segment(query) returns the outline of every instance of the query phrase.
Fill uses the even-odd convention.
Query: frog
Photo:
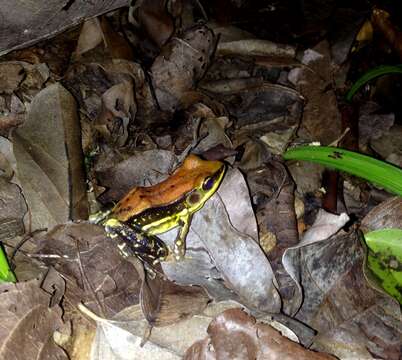
[[[186,248],[186,239],[194,213],[201,209],[209,198],[217,191],[223,179],[226,169],[225,163],[217,160],[204,160],[195,154],[191,154],[186,157],[181,165],[165,180],[153,186],[135,187],[128,192],[118,203],[108,210],[100,212],[90,217],[90,222],[102,225],[110,238],[119,239],[118,247],[124,256],[136,256],[146,263],[154,265],[161,261],[165,261],[170,257],[177,261],[184,260]],[[157,235],[164,233],[176,227],[179,228],[172,252],[167,246]]]

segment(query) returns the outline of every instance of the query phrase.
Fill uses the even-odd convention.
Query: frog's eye
[[[214,184],[214,180],[216,180],[212,177],[209,177],[205,179],[202,186],[203,190],[206,191],[211,190]]]

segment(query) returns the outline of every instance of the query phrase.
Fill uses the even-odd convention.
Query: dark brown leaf
[[[362,221],[361,227],[364,233],[365,232],[377,230],[388,228],[397,228],[402,229],[402,197],[394,197],[385,201],[378,205],[374,208],[366,215]]]
[[[50,359],[67,360],[67,355],[59,348],[54,343],[52,338],[53,332],[62,327],[63,323],[61,318],[62,312],[60,307],[56,306],[49,308],[50,297],[47,293],[40,289],[40,280],[30,280],[32,281],[15,284],[2,284],[0,287],[0,319],[2,325],[0,328],[0,358],[5,359],[22,360],[29,359],[46,360]]]
[[[127,5],[126,0],[113,0],[105,2],[89,2],[86,0],[65,1],[61,2],[57,0],[40,0],[34,5],[22,2],[14,3],[2,3],[0,9],[1,13],[6,13],[7,17],[3,18],[0,24],[0,55],[17,48],[21,48],[45,38],[48,38],[69,28],[74,26],[86,18],[90,18]]]
[[[95,312],[109,317],[126,307],[137,303],[140,289],[140,280],[136,271],[132,264],[122,258],[118,251],[117,244],[106,236],[102,228],[97,226],[84,223],[57,226],[39,241],[37,253],[53,255],[57,257],[42,259],[47,265],[51,265],[62,275],[66,282],[66,300],[75,306],[80,302],[84,303]]]
[[[27,207],[19,187],[15,184],[9,182],[0,176],[0,240],[10,239],[23,233],[24,231],[23,217],[27,211]]]

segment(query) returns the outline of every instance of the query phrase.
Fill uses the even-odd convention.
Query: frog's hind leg
[[[168,253],[168,249],[161,239],[156,236],[147,234],[139,229],[131,227],[115,219],[109,219],[103,224],[109,237],[114,238],[119,238],[118,245],[119,249],[123,256],[136,256],[143,261],[153,265],[165,259]]]

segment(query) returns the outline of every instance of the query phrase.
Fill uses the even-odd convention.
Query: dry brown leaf
[[[376,206],[366,215],[362,221],[361,228],[363,232],[378,230],[388,228],[398,228],[402,229],[402,220],[401,216],[402,210],[402,197],[393,197]]]
[[[13,144],[15,156],[17,160],[18,174],[32,217],[32,229],[51,227],[57,224],[73,219],[85,219],[88,213],[86,195],[85,175],[83,169],[83,160],[80,137],[80,129],[75,100],[69,92],[59,84],[54,84],[41,91],[33,100],[26,122],[14,134]]]
[[[53,359],[68,359],[67,355],[60,348],[55,345],[52,338],[53,332],[62,327],[63,323],[61,318],[62,314],[60,306],[48,307],[50,300],[50,295],[40,289],[40,281],[35,279],[27,282],[12,284],[2,284],[0,287],[0,319],[1,323],[0,332],[0,358],[5,359],[21,360],[30,359],[44,360]]]
[[[24,230],[23,218],[27,210],[27,206],[21,193],[21,189],[15,184],[9,182],[0,176],[0,240],[2,241],[13,238],[18,235],[22,234]]]
[[[88,20],[83,23],[75,51],[75,56],[79,56],[90,50],[94,48],[98,45],[103,41],[102,31],[99,20],[98,18],[94,18]]]
[[[17,90],[20,84],[25,76],[25,72],[23,67],[21,64],[13,62],[4,62],[0,64],[0,94],[3,93],[10,94]]]
[[[182,37],[174,37],[163,47],[161,53],[155,60],[151,68],[153,84],[155,89],[155,94],[162,110],[170,112],[174,112],[179,104],[184,93],[194,88],[197,81],[201,79],[208,67],[214,49],[215,39],[211,30],[205,26],[197,26],[184,33]]]
[[[134,54],[128,41],[122,36],[114,30],[105,17],[102,17],[101,22],[101,26],[106,47],[112,59],[119,59],[134,60]]]
[[[131,263],[123,259],[118,251],[117,243],[108,238],[101,227],[85,223],[57,226],[39,240],[37,253],[56,256],[42,259],[48,265],[52,265],[63,277],[66,281],[66,292],[65,296],[68,302],[75,306],[80,302],[84,303],[95,312],[109,317],[126,307],[137,303],[140,289],[140,280],[136,271]]]
[[[160,47],[171,37],[175,29],[174,19],[172,15],[168,10],[167,3],[169,3],[175,7],[175,11],[174,12],[177,17],[180,14],[182,5],[181,0],[177,1],[155,0],[147,0],[145,1],[141,1],[137,10],[139,23],[145,30],[153,41]]]
[[[301,61],[306,67],[293,69],[289,74],[289,80],[295,84],[296,88],[303,96],[306,99],[300,131],[308,141],[319,141],[324,145],[330,144],[341,135],[341,115],[339,111],[336,96],[334,91],[331,87],[333,82],[333,74],[331,70],[331,61],[329,45],[326,41],[322,41],[312,49],[305,50]]]
[[[184,357],[185,360],[230,360],[234,359],[241,360],[248,360],[252,359],[261,360],[274,360],[278,359],[289,360],[297,359],[304,360],[314,360],[335,359],[334,357],[324,353],[319,353],[308,350],[296,343],[283,336],[271,326],[263,323],[257,323],[255,319],[239,309],[229,309],[216,317],[210,324],[208,328],[209,337],[192,345],[187,351]]]
[[[374,8],[371,16],[371,20],[375,28],[382,32],[385,38],[394,49],[401,60],[402,58],[402,33],[393,23],[390,18],[390,14],[384,10],[376,8]]]
[[[145,317],[150,324],[154,326],[166,326],[191,317],[202,312],[206,307],[209,300],[208,296],[202,288],[194,286],[180,286],[168,280],[158,278],[152,279],[146,277],[141,290],[141,306]]]
[[[219,55],[232,55],[255,56],[269,56],[290,58],[294,58],[296,51],[295,47],[290,45],[278,44],[272,42],[267,40],[257,39],[248,39],[246,40],[240,40],[227,42],[223,43],[219,43],[217,51]]]

